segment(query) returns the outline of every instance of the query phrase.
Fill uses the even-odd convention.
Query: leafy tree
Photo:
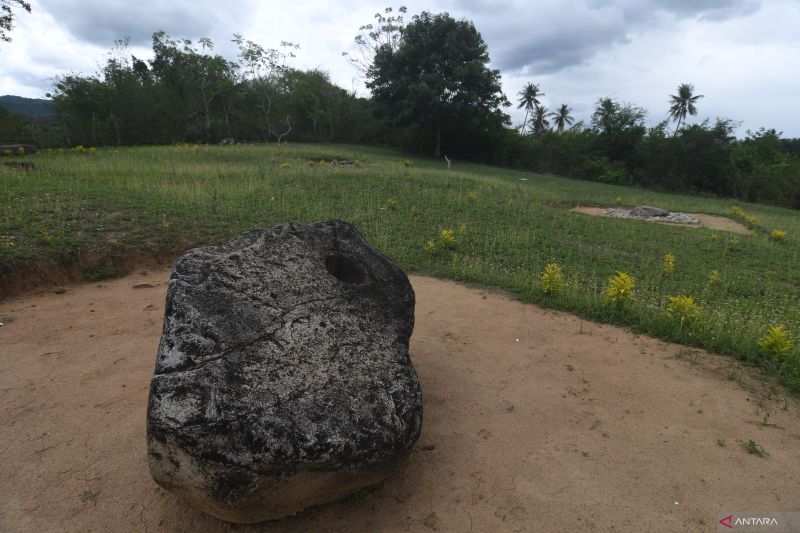
[[[369,87],[376,103],[394,125],[415,125],[424,133],[432,134],[435,156],[441,155],[443,133],[463,137],[472,131],[472,138],[494,131],[509,123],[509,118],[499,107],[510,105],[501,91],[500,71],[488,69],[489,57],[486,44],[472,22],[454,19],[447,13],[433,15],[426,11],[416,16],[402,31],[399,44],[395,50],[388,43],[378,47],[372,64],[367,73]],[[470,139],[466,139],[465,143],[452,144],[453,149],[464,148]]]
[[[687,114],[693,116],[697,114],[697,110],[695,104],[698,100],[704,97],[704,95],[693,95],[694,87],[692,84],[684,83],[678,86],[676,95],[670,95],[670,101],[671,105],[669,111],[669,115],[671,119],[677,122],[675,132],[677,132],[681,125],[685,120]]]
[[[593,128],[598,134],[599,147],[610,160],[625,162],[632,167],[639,164],[637,151],[646,133],[644,122],[647,112],[643,108],[618,102],[609,98],[602,98],[597,101],[591,120]]]
[[[532,133],[536,136],[540,135],[549,129],[550,125],[548,118],[549,114],[547,108],[544,106],[535,105],[534,112],[531,118],[531,127]]]
[[[22,0],[0,0],[0,41],[4,41],[8,42],[12,39],[7,35],[13,28],[14,16],[14,12],[12,8],[17,7],[21,8],[29,13],[31,12],[31,4]]]
[[[26,123],[25,118],[17,113],[12,111],[0,104],[0,140],[4,141],[15,142],[24,135]]]
[[[523,90],[518,93],[520,97],[518,105],[518,109],[524,108],[526,111],[525,118],[523,121],[522,128],[523,132],[528,122],[528,116],[530,112],[534,110],[534,108],[540,104],[538,97],[544,96],[544,93],[540,92],[538,84],[534,84],[528,81]]]
[[[574,119],[571,115],[571,110],[566,104],[562,104],[557,112],[550,113],[550,117],[553,117],[553,122],[555,127],[558,132],[564,132],[565,127],[573,125]]]

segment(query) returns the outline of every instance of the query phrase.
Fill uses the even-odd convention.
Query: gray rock
[[[421,389],[407,350],[414,323],[414,294],[406,275],[389,258],[372,248],[353,226],[340,220],[307,225],[287,224],[268,230],[251,230],[220,246],[191,250],[176,263],[168,288],[163,331],[151,384],[147,418],[147,438],[150,472],[157,483],[206,512],[227,521],[249,523],[289,516],[311,505],[336,499],[389,477],[406,457],[420,434],[422,416]]]
[[[640,205],[631,209],[631,214],[635,217],[641,217],[645,218],[650,217],[663,217],[669,215],[669,211],[660,208],[644,205]]]
[[[697,216],[691,214],[676,212],[670,212],[663,216],[634,215],[633,209],[623,208],[609,208],[604,211],[604,215],[609,217],[648,221],[651,222],[657,222],[677,224],[697,225],[700,222]]]

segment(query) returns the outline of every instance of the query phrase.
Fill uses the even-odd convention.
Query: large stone
[[[669,211],[664,209],[651,206],[644,205],[640,205],[631,209],[631,215],[637,217],[647,218],[652,217],[664,217],[669,215]]]
[[[307,225],[287,224],[268,230],[251,230],[221,246],[192,249],[176,263],[168,288],[164,326],[151,385],[147,417],[147,437],[150,472],[157,483],[213,516],[232,522],[255,522],[289,516],[311,505],[336,499],[388,478],[405,459],[419,435],[422,417],[421,389],[407,350],[414,323],[414,294],[406,275],[390,259],[370,246],[354,227],[340,220]]]

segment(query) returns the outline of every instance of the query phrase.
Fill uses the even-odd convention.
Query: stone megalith
[[[669,215],[669,211],[661,208],[651,206],[643,205],[639,205],[633,208],[632,208],[630,212],[632,216],[645,218],[654,217],[665,217]]]
[[[163,330],[151,383],[147,417],[147,441],[150,472],[157,483],[207,513],[227,521],[249,523],[284,517],[316,504],[334,500],[389,477],[405,459],[419,436],[422,417],[421,388],[407,349],[414,324],[414,292],[403,270],[374,248],[350,224],[337,220],[306,225],[286,224],[267,230],[251,230],[220,246],[193,249],[177,261],[169,283]]]

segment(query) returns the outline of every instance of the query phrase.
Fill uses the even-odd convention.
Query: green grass
[[[800,220],[796,211],[694,196],[673,195],[456,162],[449,173],[443,162],[417,158],[386,150],[353,146],[309,145],[243,145],[223,147],[143,147],[97,150],[96,154],[54,151],[27,158],[41,167],[39,173],[0,167],[0,274],[44,258],[62,260],[87,252],[136,250],[165,251],[222,241],[246,229],[290,221],[307,222],[341,217],[355,224],[373,244],[389,254],[407,270],[507,289],[527,301],[576,312],[583,317],[631,326],[636,331],[738,357],[777,372],[790,390],[800,391],[800,356],[796,347],[780,361],[761,356],[757,342],[771,324],[783,324],[796,341],[800,332]],[[619,196],[623,205],[646,203],[677,211],[728,215],[733,204],[757,218],[752,236],[588,216],[568,211],[574,205],[613,205]],[[635,300],[611,307],[602,298],[607,279],[619,270],[635,278]],[[560,294],[546,294],[538,282],[546,264],[556,262],[562,267],[565,284]],[[692,295],[701,313],[697,319],[666,313],[669,295]],[[309,164],[309,160],[336,157],[361,160],[357,166]],[[456,240],[452,247],[442,247],[441,231],[452,228]],[[673,273],[664,273],[664,255],[670,251],[676,259]],[[769,236],[775,228],[787,232],[780,243]],[[709,284],[711,271],[719,270],[719,283]],[[432,239],[438,248],[431,254],[425,246]]]

